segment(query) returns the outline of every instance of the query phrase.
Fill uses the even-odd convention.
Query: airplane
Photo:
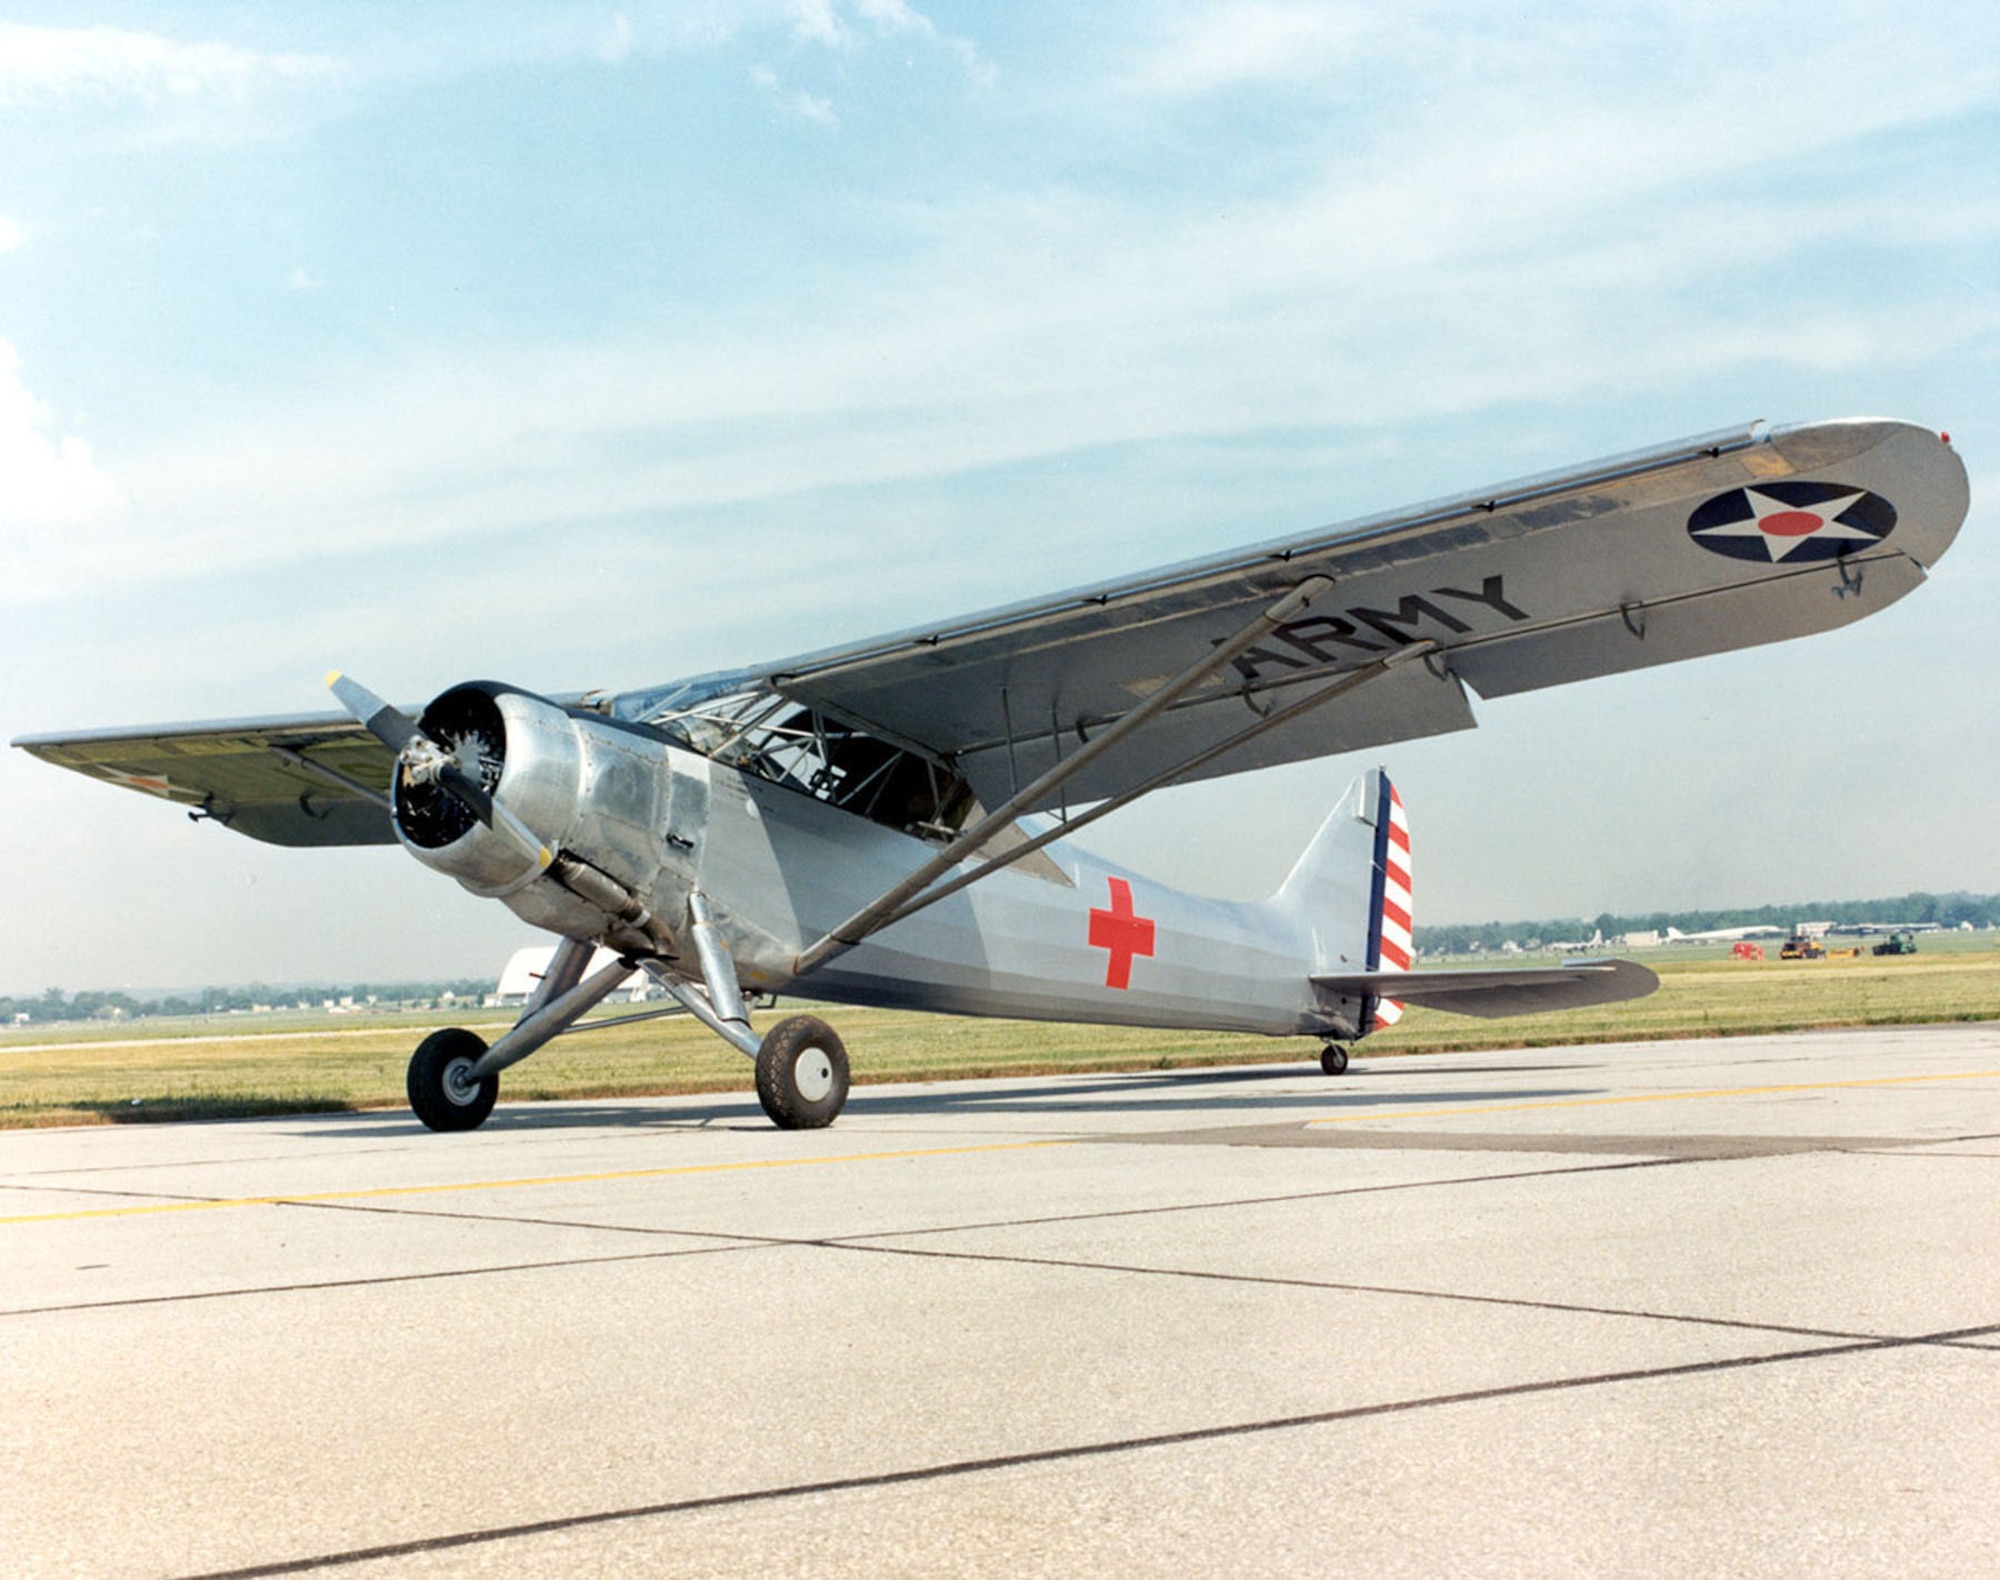
[[[1831,932],[1855,936],[1870,936],[1900,932],[1913,933],[1928,933],[1945,931],[1944,924],[1933,922],[1892,923],[1862,922],[1858,923],[1838,923],[1828,928]]]
[[[1723,928],[1687,933],[1670,926],[1665,931],[1665,941],[1671,943],[1737,942],[1757,937],[1783,935],[1787,930],[1774,925],[1752,925]]]
[[[845,1104],[851,1068],[839,1035],[818,1015],[789,1014],[758,1034],[750,1010],[780,993],[820,1002],[1318,1039],[1329,1075],[1347,1069],[1349,1047],[1415,1005],[1484,1017],[1624,1001],[1658,985],[1644,966],[1602,958],[1527,969],[1414,971],[1409,821],[1385,770],[1368,771],[1331,811],[1274,896],[1255,904],[1189,895],[1081,850],[1069,836],[1161,787],[1474,727],[1472,702],[1843,627],[1911,592],[1954,539],[1970,503],[1965,468],[1943,434],[1887,418],[1777,426],[1755,423],[866,641],[635,690],[547,696],[489,680],[453,685],[412,716],[338,672],[327,679],[344,712],[26,737],[13,743],[46,761],[184,805],[193,818],[293,847],[398,843],[415,858],[560,939],[549,969],[514,1025],[491,1044],[462,1027],[432,1032],[411,1055],[406,1088],[415,1116],[434,1131],[474,1129],[495,1106],[499,1073],[583,1020],[637,966],[685,1010],[752,1059],[762,1108],[786,1130],[829,1125]]]

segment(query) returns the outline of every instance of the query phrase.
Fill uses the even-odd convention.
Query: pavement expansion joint
[[[39,1316],[55,1313],[188,1304],[210,1301],[452,1281],[654,1261],[766,1249],[766,1244],[750,1243],[547,1259],[463,1268],[362,1276],[353,1278],[256,1285],[0,1309],[0,1319]]]
[[[185,1580],[248,1580],[420,1555],[611,1524],[956,1479],[1020,1469],[1315,1428],[1380,1417],[1509,1399],[1841,1358],[1939,1341],[1942,1336],[1923,1336],[1806,1347],[1762,1355],[1728,1357],[1520,1382],[1443,1394],[1374,1402],[1321,1411],[1065,1445],[791,1485],[751,1489],[584,1513],[192,1575]]]
[[[1916,1138],[1867,1136],[1766,1136],[1748,1135],[1516,1133],[1393,1130],[1327,1129],[1306,1120],[1271,1124],[1144,1132],[1096,1138],[1105,1142],[1142,1145],[1293,1147],[1402,1151],[1463,1151],[1606,1155],[1697,1160],[1718,1160],[1832,1151],[1898,1150],[1925,1143]]]
[[[1601,1317],[1849,1342],[1874,1343],[1898,1341],[1897,1335],[1671,1312],[1430,1288],[1061,1257],[880,1244],[858,1239],[811,1242],[824,1248],[940,1260],[1054,1268],[1073,1271],[1369,1295]]]

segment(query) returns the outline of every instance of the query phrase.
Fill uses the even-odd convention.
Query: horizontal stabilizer
[[[1614,959],[1567,961],[1556,967],[1316,974],[1309,979],[1323,994],[1343,999],[1392,994],[1400,1003],[1484,1018],[1499,1018],[1621,1002],[1646,996],[1659,986],[1655,972],[1634,962]]]

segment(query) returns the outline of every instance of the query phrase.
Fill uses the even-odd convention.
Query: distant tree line
[[[1617,914],[1524,921],[1419,926],[1414,930],[1418,950],[1429,955],[1499,951],[1509,940],[1524,949],[1603,936],[1674,929],[1689,933],[1741,926],[1789,927],[1800,920],[1827,920],[1837,923],[1934,923],[1947,928],[2000,926],[2000,895],[1914,892],[1899,897],[1860,901],[1819,901],[1738,909]],[[450,997],[477,1002],[493,989],[491,978],[422,983],[280,986],[257,983],[231,988],[207,988],[142,1000],[117,991],[82,991],[70,995],[55,987],[33,997],[0,995],[0,1024],[71,1022],[161,1016],[200,1016],[269,1009],[319,1009],[329,1001],[340,1007],[428,1008]]]
[[[31,1024],[161,1016],[193,1016],[282,1009],[319,1009],[329,1001],[340,1007],[373,1007],[379,1009],[424,1008],[441,1002],[446,996],[477,1001],[494,988],[490,978],[425,983],[281,986],[256,983],[234,988],[208,988],[141,1000],[123,992],[85,991],[69,994],[52,987],[36,997],[0,996],[0,1026],[18,1023],[24,1015]]]
[[[1431,954],[1457,954],[1498,950],[1510,940],[1525,950],[1562,941],[1586,940],[1599,931],[1607,941],[1618,934],[1676,929],[1688,933],[1747,926],[1773,926],[1788,929],[1796,922],[1825,920],[1837,923],[1935,923],[1950,929],[1965,921],[1978,928],[2000,924],[2000,895],[1912,893],[1893,898],[1858,901],[1817,901],[1750,908],[1630,914],[1601,913],[1595,917],[1415,927],[1415,941],[1420,951]]]

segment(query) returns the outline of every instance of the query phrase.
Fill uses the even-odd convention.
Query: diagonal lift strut
[[[1250,619],[1238,632],[1192,663],[1139,704],[1017,793],[888,890],[799,954],[794,963],[794,974],[803,976],[918,907],[911,905],[944,874],[976,852],[1024,812],[1067,783],[1076,774],[1119,745],[1269,633],[1270,629],[1289,620],[1333,588],[1332,579],[1315,575]],[[997,860],[979,869],[978,877],[1007,863]]]
[[[1153,775],[1145,781],[1006,849],[972,870],[925,890],[902,905],[881,925],[890,926],[971,885],[1209,763],[1416,658],[1423,657],[1436,650],[1436,642],[1428,639],[1335,678],[1306,696],[1275,710],[1257,723]]]

